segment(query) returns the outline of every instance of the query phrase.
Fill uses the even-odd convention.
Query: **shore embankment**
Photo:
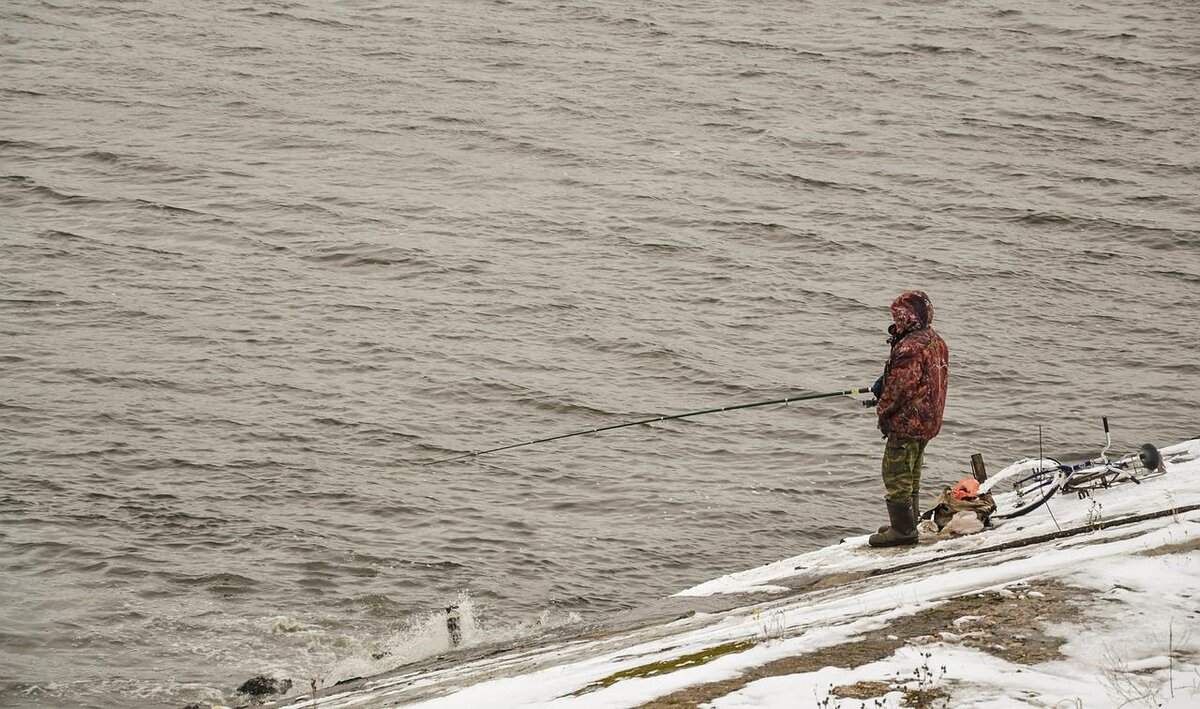
[[[289,709],[406,706],[452,709],[480,707],[880,707],[1043,707],[1194,706],[1200,699],[1200,610],[1200,487],[1200,439],[1163,449],[1168,475],[1097,491],[1089,497],[1059,496],[1038,511],[968,536],[947,539],[927,533],[915,548],[871,550],[862,537],[768,565],[715,579],[589,630],[516,647],[467,647],[388,674],[345,682],[278,705]]]

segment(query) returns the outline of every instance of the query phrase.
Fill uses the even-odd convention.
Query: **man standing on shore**
[[[878,425],[886,440],[882,463],[885,498],[890,524],[869,537],[869,544],[875,547],[917,544],[918,539],[919,491],[923,454],[927,444],[941,429],[947,389],[949,356],[947,344],[932,328],[933,308],[928,296],[921,290],[903,292],[891,305],[890,310],[894,324],[889,328],[891,353],[883,375],[872,388],[877,398]]]

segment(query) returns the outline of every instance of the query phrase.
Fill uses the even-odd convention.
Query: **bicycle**
[[[1146,443],[1135,453],[1130,453],[1116,460],[1109,460],[1107,454],[1112,445],[1108,419],[1103,417],[1106,445],[1097,458],[1067,466],[1052,458],[1022,459],[989,477],[980,485],[979,494],[990,492],[997,506],[991,517],[999,520],[1019,517],[1039,508],[1057,493],[1069,494],[1074,493],[1082,498],[1090,496],[1092,491],[1130,482],[1137,484],[1166,473],[1163,458],[1157,447]]]

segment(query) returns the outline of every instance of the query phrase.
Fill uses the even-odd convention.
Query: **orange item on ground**
[[[978,496],[980,484],[974,477],[968,477],[959,481],[952,491],[952,496],[957,500],[973,499]]]

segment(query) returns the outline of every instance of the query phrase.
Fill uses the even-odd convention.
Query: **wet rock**
[[[462,643],[461,613],[459,607],[456,603],[446,608],[446,623],[451,647],[456,647]]]
[[[292,681],[288,679],[279,679],[268,677],[264,675],[259,675],[248,680],[238,687],[237,691],[257,699],[277,694],[284,694],[292,688]]]

